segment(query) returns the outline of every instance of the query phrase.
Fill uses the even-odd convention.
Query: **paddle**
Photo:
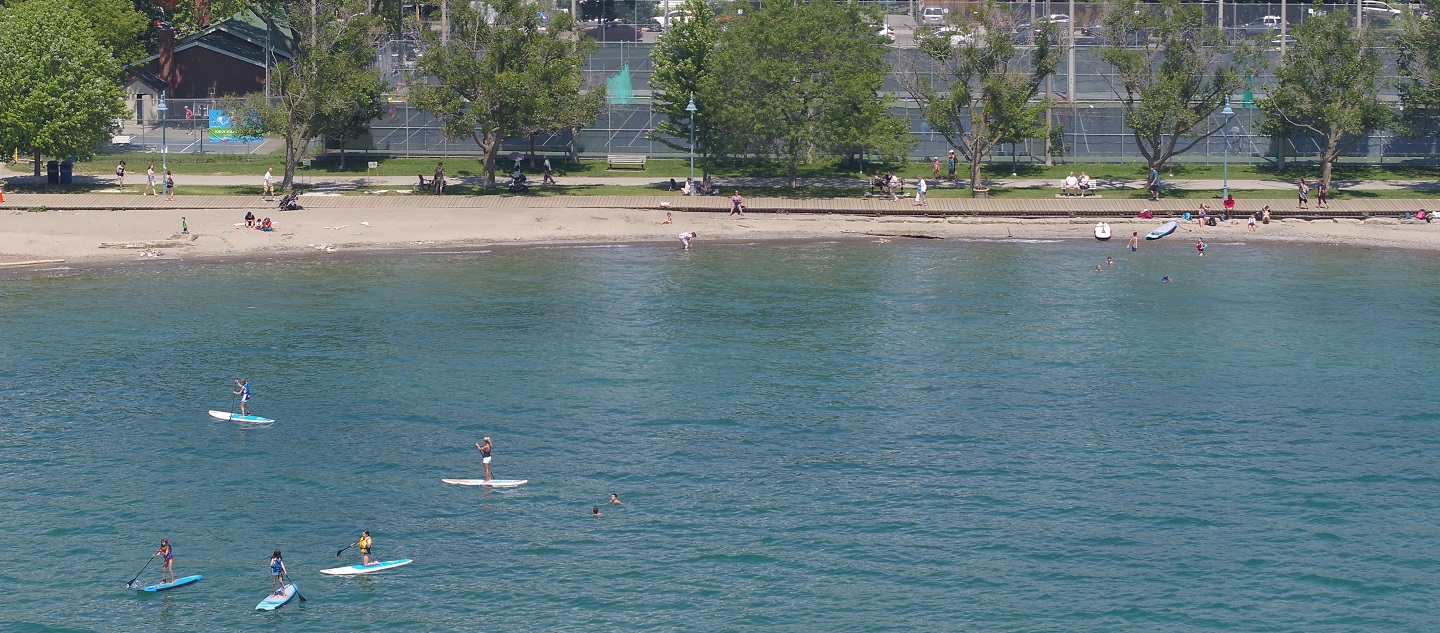
[[[309,602],[303,595],[299,593],[297,585],[295,588],[295,596],[302,602]],[[294,583],[289,578],[287,573],[283,575],[284,581],[294,586]]]
[[[337,557],[341,555],[342,553],[350,548],[355,546],[358,542],[357,543],[353,543],[340,550],[337,551],[336,555]]]
[[[156,554],[151,556],[147,562],[131,581],[126,583],[126,588],[133,589],[136,581],[140,575],[144,572],[148,565],[159,554]]]

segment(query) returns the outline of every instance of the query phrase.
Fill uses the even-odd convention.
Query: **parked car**
[[[1362,5],[1362,9],[1365,14],[1370,16],[1391,18],[1400,16],[1403,12],[1399,9],[1394,7],[1388,3],[1380,0],[1363,0]]]
[[[895,32],[894,28],[888,25],[881,25],[876,33],[877,36],[881,38],[887,43],[893,43],[895,40]]]
[[[1266,39],[1271,37],[1281,29],[1282,17],[1273,15],[1268,15],[1248,23],[1235,27],[1233,31],[1237,39]]]
[[[944,25],[948,20],[948,15],[949,9],[938,7],[926,7],[922,9],[920,23],[926,25]]]

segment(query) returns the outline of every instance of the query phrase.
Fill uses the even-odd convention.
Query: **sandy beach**
[[[743,219],[712,212],[671,212],[673,223],[663,224],[667,213],[664,209],[512,208],[397,208],[318,208],[289,212],[267,211],[277,227],[272,233],[243,228],[243,209],[207,209],[2,211],[4,231],[0,231],[0,267],[24,267],[23,263],[62,260],[68,265],[100,265],[148,259],[193,260],[408,250],[422,250],[551,243],[668,243],[679,249],[678,232],[698,231],[696,244],[766,240],[875,238],[914,235],[967,239],[1093,239],[1094,218],[1052,219],[940,218],[820,214],[749,213]],[[1276,220],[1251,234],[1242,219],[1211,227],[1186,222],[1165,241],[1190,241],[1200,236],[1211,242],[1284,242],[1430,250],[1440,247],[1440,225],[1375,218],[1368,219]],[[1109,219],[1114,237],[1109,243],[1122,248],[1132,232],[1147,233],[1165,220]],[[189,234],[181,233],[181,216],[188,222]]]

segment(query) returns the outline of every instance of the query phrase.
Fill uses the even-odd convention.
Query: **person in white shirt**
[[[264,190],[262,197],[264,200],[273,197],[273,168],[267,168],[267,171],[263,178]]]
[[[1091,189],[1091,180],[1087,173],[1082,171],[1078,181],[1079,190],[1082,197]]]
[[[1071,172],[1064,180],[1062,187],[1062,194],[1079,193],[1080,184],[1077,178],[1073,172]]]
[[[679,238],[683,245],[684,249],[690,249],[692,240],[698,236],[698,232],[690,231],[679,233]]]
[[[913,206],[927,206],[927,201],[928,185],[923,177],[918,177],[917,182],[916,201]]]

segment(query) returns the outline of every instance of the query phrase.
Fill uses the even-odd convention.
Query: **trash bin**
[[[50,184],[59,184],[59,162],[55,160],[51,160],[46,163],[47,182]]]
[[[72,184],[73,168],[73,163],[67,160],[59,164],[59,184]]]

